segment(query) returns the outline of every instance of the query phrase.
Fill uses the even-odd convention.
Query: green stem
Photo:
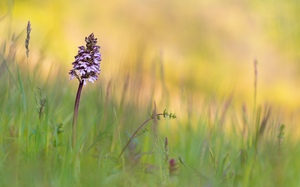
[[[83,81],[84,80],[80,81],[76,97],[74,108],[74,113],[72,127],[72,148],[74,149],[76,141],[76,138],[77,124],[78,110],[79,106],[80,98],[83,85]]]
[[[120,158],[130,143],[136,136],[136,135],[143,126],[151,120],[158,116],[164,115],[162,112],[161,114],[157,114],[153,115],[141,124],[132,135],[127,143],[122,150],[118,157],[118,159]]]

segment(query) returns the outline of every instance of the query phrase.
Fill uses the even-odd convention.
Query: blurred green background
[[[146,100],[149,92],[149,84],[154,84],[156,88],[153,98],[158,101],[164,99],[164,94],[168,95],[169,101],[175,111],[180,108],[180,102],[185,95],[195,103],[202,102],[205,98],[213,96],[219,98],[233,94],[235,100],[247,103],[253,103],[253,94],[254,74],[253,63],[256,58],[258,62],[258,103],[270,103],[286,107],[292,111],[299,110],[300,102],[300,52],[300,2],[296,0],[283,1],[279,0],[229,0],[225,1],[217,0],[174,0],[170,1],[160,0],[132,0],[124,1],[118,0],[104,1],[98,0],[74,1],[62,0],[0,0],[0,33],[2,37],[23,31],[24,41],[27,21],[31,22],[32,26],[29,64],[33,66],[43,60],[44,71],[61,72],[61,79],[69,79],[67,72],[71,67],[74,57],[77,53],[77,47],[84,44],[84,37],[93,32],[98,39],[102,54],[101,71],[100,78],[104,85],[111,81],[120,82],[120,89],[123,89],[124,77],[142,76],[141,86]],[[25,50],[20,52],[19,58],[25,58]],[[78,86],[73,80],[74,88]]]

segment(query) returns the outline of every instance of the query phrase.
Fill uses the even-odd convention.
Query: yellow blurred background
[[[57,70],[69,70],[77,52],[77,47],[84,44],[84,37],[93,32],[98,39],[102,54],[101,71],[100,79],[109,80],[119,76],[121,71],[124,75],[132,73],[144,76],[144,87],[154,79],[161,83],[163,79],[169,95],[179,100],[185,95],[190,96],[195,103],[213,95],[220,98],[233,94],[236,100],[247,103],[253,103],[253,95],[254,73],[253,63],[256,58],[258,62],[258,103],[270,103],[286,107],[292,111],[300,111],[300,16],[300,3],[296,0],[285,1],[275,0],[196,0],[174,0],[170,1],[162,0],[113,0],[109,1],[93,0],[82,1],[78,0],[1,0],[0,7],[0,33],[3,38],[8,34],[24,31],[29,20],[32,25],[30,45],[30,63],[38,63],[39,56],[47,56],[46,70],[50,66]],[[63,78],[69,79],[67,72]]]

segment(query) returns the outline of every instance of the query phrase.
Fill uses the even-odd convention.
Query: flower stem
[[[79,84],[79,85],[76,97],[74,108],[74,113],[72,127],[72,148],[74,149],[76,141],[76,137],[77,125],[78,109],[79,107],[80,98],[83,85],[84,81],[82,79]]]
[[[165,115],[162,113],[160,114],[156,114],[151,116],[139,126],[136,130],[132,135],[127,143],[122,150],[118,157],[118,159],[120,158],[130,143],[136,136],[136,135],[143,126],[151,120],[158,116]]]

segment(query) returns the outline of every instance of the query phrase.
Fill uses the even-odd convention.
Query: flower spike
[[[79,81],[80,83],[82,80],[85,86],[87,80],[88,81],[94,83],[94,81],[98,80],[98,75],[100,75],[100,69],[101,53],[99,52],[100,46],[96,45],[97,43],[97,38],[95,38],[93,33],[87,37],[85,38],[86,46],[87,47],[83,46],[77,47],[79,48],[78,53],[75,57],[75,61],[72,63],[73,67],[74,68],[68,72],[71,76],[71,81],[75,76]]]

